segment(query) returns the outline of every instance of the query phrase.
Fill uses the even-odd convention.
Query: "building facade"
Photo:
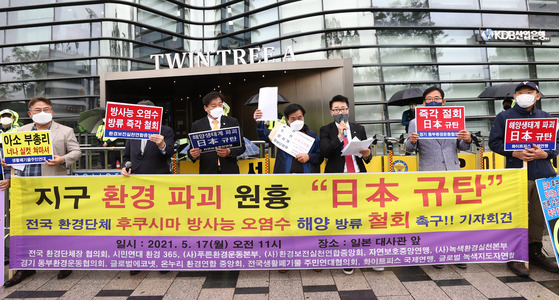
[[[467,128],[471,131],[489,131],[493,117],[502,110],[500,100],[478,99],[478,95],[488,86],[530,79],[537,82],[545,96],[540,105],[543,110],[559,115],[559,63],[559,1],[541,0],[308,0],[166,0],[77,1],[65,0],[0,0],[0,108],[12,107],[25,117],[25,100],[38,96],[45,96],[53,100],[56,120],[69,123],[75,122],[80,112],[100,105],[100,74],[108,72],[123,72],[153,70],[155,66],[153,55],[164,53],[215,53],[220,50],[274,47],[271,60],[282,60],[285,49],[292,49],[297,61],[351,58],[353,63],[354,111],[356,121],[366,127],[369,133],[397,136],[405,130],[400,123],[402,113],[409,107],[389,106],[386,101],[395,93],[405,88],[438,85],[446,91],[447,105],[460,105],[466,108]],[[227,63],[219,54],[208,61],[211,66]],[[162,59],[161,68],[166,66]]]

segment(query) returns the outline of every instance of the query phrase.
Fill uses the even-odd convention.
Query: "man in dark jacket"
[[[309,153],[302,153],[298,154],[294,157],[287,153],[279,149],[275,161],[274,170],[274,174],[291,173],[320,173],[320,166],[323,160],[323,158],[320,152],[319,139],[317,135],[312,131],[308,127],[304,122],[305,109],[300,104],[289,104],[284,110],[284,116],[286,117],[287,123],[293,130],[299,131],[315,139],[315,140]],[[268,136],[270,133],[270,129],[266,128],[264,122],[257,121],[257,130],[259,138],[268,142],[270,142]],[[262,116],[262,111],[257,109],[254,114],[254,119],[258,121]]]
[[[515,151],[504,151],[505,128],[507,119],[540,118],[551,118],[552,116],[548,113],[540,110],[535,107],[536,102],[542,97],[538,86],[534,82],[525,81],[520,83],[516,86],[514,97],[516,102],[515,106],[497,115],[490,133],[489,144],[491,150],[506,157],[506,168],[523,168],[523,161],[527,162],[528,168],[528,197],[529,231],[529,257],[530,263],[537,265],[550,272],[558,273],[559,269],[556,264],[548,260],[542,252],[542,241],[545,228],[545,218],[543,214],[535,182],[536,179],[551,177],[556,176],[556,172],[552,166],[550,160],[557,156],[559,149],[559,141],[556,141],[556,150],[551,150],[545,151],[535,145],[531,148]],[[521,277],[529,277],[529,272],[523,262],[509,262],[508,265],[512,272]]]

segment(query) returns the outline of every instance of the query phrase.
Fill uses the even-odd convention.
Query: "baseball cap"
[[[528,87],[535,90],[539,93],[540,93],[540,91],[538,85],[533,82],[529,81],[523,81],[516,85],[515,92],[524,87]]]
[[[8,114],[13,115],[13,114],[12,110],[8,109],[3,109],[5,110],[0,111],[0,116],[6,114]]]

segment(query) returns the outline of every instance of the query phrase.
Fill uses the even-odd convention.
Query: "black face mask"
[[[343,121],[345,123],[347,123],[349,118],[349,114],[345,113],[346,114],[341,114],[333,115],[333,118],[336,123],[341,123]]]

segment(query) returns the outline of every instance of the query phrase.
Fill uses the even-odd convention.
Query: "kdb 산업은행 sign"
[[[457,263],[527,261],[527,177],[525,168],[483,171],[338,174],[257,175],[166,175],[119,177],[102,176],[83,178],[14,177],[12,181],[11,244],[10,267],[14,269],[67,269],[212,270],[318,268],[338,268]]]

